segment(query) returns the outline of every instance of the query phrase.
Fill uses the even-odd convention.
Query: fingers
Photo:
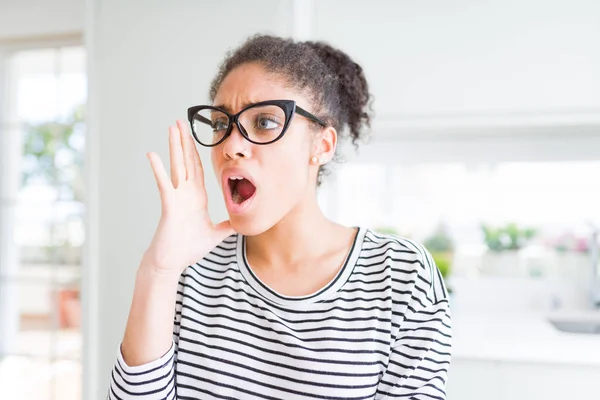
[[[187,179],[194,180],[200,173],[198,164],[196,160],[199,159],[195,145],[190,133],[185,122],[181,120],[177,120],[177,124],[181,137],[181,141],[183,146],[183,150],[184,160],[186,168],[187,174]]]
[[[180,132],[178,127],[172,125],[169,129],[169,139],[170,157],[171,179],[175,188],[186,179],[186,170]]]
[[[183,121],[179,119],[178,124],[183,127],[185,133],[186,139],[190,142],[191,155],[194,166],[195,172],[195,177],[196,181],[200,184],[200,186],[204,187],[204,172],[202,163],[195,143],[196,143],[191,134],[188,125]]]
[[[150,162],[160,194],[166,193],[169,188],[172,187],[169,177],[161,160],[159,156],[155,153],[151,152],[146,154],[146,155]]]

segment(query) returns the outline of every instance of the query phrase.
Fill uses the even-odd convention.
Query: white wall
[[[151,169],[145,155],[147,151],[157,151],[168,168],[168,126],[180,118],[186,119],[186,107],[207,102],[208,86],[226,49],[238,44],[247,36],[260,31],[287,35],[292,25],[287,3],[274,0],[255,0],[251,2],[229,1],[218,2],[189,0],[173,2],[137,0],[124,2],[116,0],[94,0],[88,3],[87,37],[89,49],[90,78],[89,187],[89,231],[90,249],[87,274],[89,302],[87,306],[89,329],[87,335],[88,371],[93,374],[86,383],[89,399],[101,399],[106,393],[110,370],[124,329],[134,283],[134,275],[143,252],[149,243],[160,215],[160,203]],[[214,219],[224,219],[226,214],[207,152],[201,149],[210,201],[209,210]]]
[[[78,33],[83,32],[84,22],[84,0],[3,0],[0,4],[0,41],[4,40],[20,38],[38,37]]]
[[[334,0],[321,0],[316,3],[315,21],[313,27],[314,37],[326,39],[351,52],[362,64],[372,86],[380,119],[434,119],[453,117],[509,116],[531,114],[600,112],[600,23],[600,3],[596,0],[573,0],[443,1],[395,1],[375,0],[367,3],[361,0],[338,1]]]
[[[250,2],[181,0],[175,2],[132,0],[87,0],[85,31],[89,53],[90,87],[88,154],[88,247],[85,282],[86,338],[86,399],[102,399],[106,393],[109,374],[126,321],[136,269],[159,219],[159,199],[145,153],[156,150],[168,166],[167,128],[178,118],[185,118],[186,107],[206,101],[208,85],[226,48],[239,44],[247,35],[258,31],[325,39],[347,51],[364,66],[376,99],[376,132],[393,132],[416,121],[419,128],[435,128],[436,135],[453,125],[458,136],[463,128],[451,121],[482,118],[484,126],[509,126],[495,132],[502,146],[523,132],[522,115],[531,120],[542,114],[544,123],[548,123],[548,115],[560,114],[576,127],[588,116],[597,124],[600,107],[600,49],[599,2],[593,0],[549,1],[542,0],[479,2],[467,0],[453,1],[340,1],[329,0],[301,1],[255,0]],[[206,151],[200,150],[205,163],[211,215],[218,221],[226,216]],[[598,144],[596,125],[579,129],[588,144]],[[468,141],[480,132],[476,125],[461,151],[466,154],[476,151]],[[528,157],[536,147],[533,141],[518,157]],[[429,150],[430,142],[412,147],[422,153]],[[552,141],[547,152],[559,152],[560,143]],[[594,157],[594,147],[583,145],[589,157]],[[385,155],[391,158],[398,154],[391,150]],[[440,154],[448,151],[438,144]],[[502,123],[513,117],[512,125]]]

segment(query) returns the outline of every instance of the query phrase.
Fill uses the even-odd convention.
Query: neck
[[[331,221],[325,217],[318,204],[315,191],[309,191],[304,199],[273,227],[261,234],[246,238],[246,249],[247,257],[258,263],[267,267],[286,268],[293,268],[300,265],[308,260],[318,257],[329,249],[334,244],[334,240],[340,236],[335,234],[347,229]]]

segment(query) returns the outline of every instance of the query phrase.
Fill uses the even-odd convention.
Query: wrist
[[[155,285],[176,285],[178,281],[181,274],[179,271],[173,270],[167,270],[142,262],[138,268],[136,275],[136,279],[139,281],[147,282],[151,283]]]

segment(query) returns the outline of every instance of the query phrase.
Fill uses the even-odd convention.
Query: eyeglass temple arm
[[[327,125],[323,121],[314,115],[307,111],[297,106],[296,107],[296,113],[309,119],[325,127]]]
[[[209,119],[205,117],[200,115],[197,115],[193,118],[198,120],[200,120],[199,121],[212,126],[212,121]]]

